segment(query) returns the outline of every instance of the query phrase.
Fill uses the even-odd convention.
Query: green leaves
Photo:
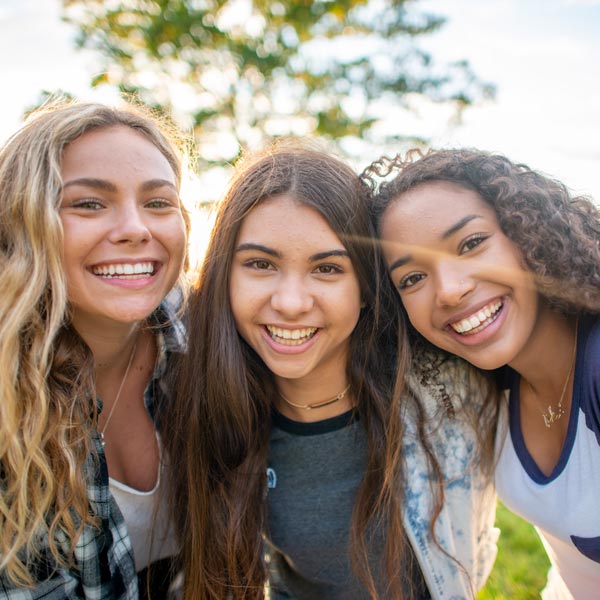
[[[105,60],[105,71],[93,78],[92,85],[110,84],[129,92],[136,92],[144,103],[186,117],[196,133],[201,152],[203,143],[214,144],[217,136],[235,137],[240,147],[257,144],[264,136],[305,133],[316,134],[335,139],[353,136],[380,144],[403,135],[391,127],[384,136],[374,133],[386,112],[380,100],[403,107],[406,94],[419,94],[438,102],[453,102],[458,112],[478,99],[493,94],[493,88],[479,81],[466,62],[441,67],[416,44],[420,36],[430,34],[443,25],[443,19],[414,10],[415,0],[338,0],[334,1],[248,0],[63,0],[64,18],[79,27],[79,45],[99,51]],[[225,163],[233,158],[230,142],[221,157]]]

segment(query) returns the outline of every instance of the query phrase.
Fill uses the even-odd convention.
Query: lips
[[[92,273],[97,276],[104,278],[133,279],[147,278],[153,275],[155,271],[155,264],[151,261],[142,261],[144,262],[122,263],[108,263],[100,265],[96,265],[91,268]]]
[[[481,331],[491,324],[498,316],[504,304],[502,300],[496,300],[479,309],[471,315],[449,325],[454,331],[462,335],[472,335]]]
[[[283,328],[271,325],[266,325],[265,328],[272,339],[280,344],[288,346],[298,346],[310,340],[314,336],[318,329],[317,327],[309,327],[292,329],[288,328]]]

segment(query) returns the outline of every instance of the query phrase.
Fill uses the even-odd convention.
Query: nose
[[[124,203],[116,208],[114,215],[114,221],[111,233],[109,237],[110,241],[116,244],[139,244],[149,241],[152,237],[151,231],[146,218],[143,213],[143,207],[140,207],[137,202],[132,200]]]
[[[436,297],[437,305],[441,307],[459,305],[462,300],[471,293],[475,285],[474,279],[459,269],[447,265],[439,269],[436,278]]]
[[[271,304],[272,308],[283,316],[291,319],[310,311],[314,304],[314,296],[309,287],[301,275],[290,275],[279,278],[271,297]]]

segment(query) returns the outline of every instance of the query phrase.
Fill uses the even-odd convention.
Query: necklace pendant
[[[556,411],[553,410],[551,405],[548,405],[548,409],[547,413],[543,412],[541,413],[546,427],[549,428],[565,414],[562,404],[575,365],[577,353],[578,325],[578,320],[576,320],[575,325],[574,343],[570,367],[563,385],[562,391],[558,402]]]
[[[102,448],[104,448],[106,443],[105,438],[103,430],[102,432],[99,432],[99,435]]]
[[[542,413],[542,418],[543,416],[544,423],[547,428],[550,428],[553,422],[551,414],[549,415],[545,414],[547,413]],[[551,410],[550,406],[549,409]]]
[[[542,413],[543,420],[546,427],[548,428],[562,417],[564,413],[563,407],[559,404],[555,412],[549,404],[547,413]]]

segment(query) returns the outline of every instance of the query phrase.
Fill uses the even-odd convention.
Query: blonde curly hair
[[[144,136],[160,150],[171,165],[179,185],[182,175],[181,158],[186,149],[183,138],[173,135],[176,130],[141,108],[130,103],[122,108],[56,99],[30,115],[21,129],[10,138],[0,150],[0,351],[0,528],[0,568],[17,586],[33,586],[32,566],[40,556],[39,540],[47,539],[51,556],[59,566],[72,566],[74,548],[83,528],[97,523],[89,505],[83,466],[92,449],[91,432],[96,420],[94,396],[94,362],[89,349],[70,325],[66,281],[62,262],[63,232],[58,209],[61,198],[61,157],[67,145],[88,131],[115,126],[127,126]]]

